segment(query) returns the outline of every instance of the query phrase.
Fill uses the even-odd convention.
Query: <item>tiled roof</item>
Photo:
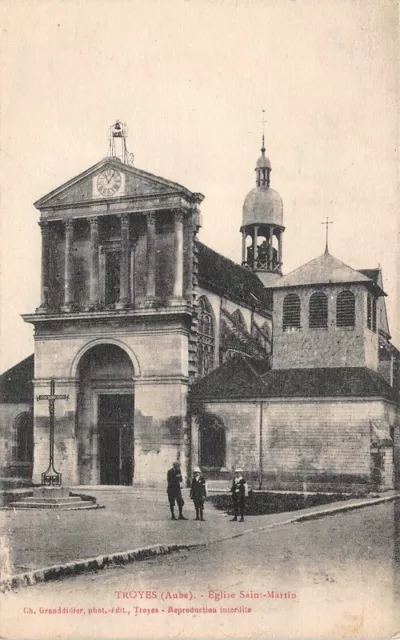
[[[269,367],[268,361],[262,361],[242,355],[236,355],[219,367],[193,385],[191,395],[193,400],[200,400],[204,398],[221,399],[233,399],[259,397],[265,394],[265,386],[260,376],[260,373],[265,373]]]
[[[302,286],[307,286],[319,284],[341,284],[362,283],[375,286],[380,294],[384,294],[379,285],[375,280],[362,271],[357,271],[339,260],[327,252],[301,266],[270,285],[269,289]],[[365,270],[366,273],[373,270]]]
[[[5,372],[0,377],[0,402],[5,403],[29,403],[33,401],[33,389],[34,367],[34,355],[32,354]]]
[[[377,373],[365,367],[357,368],[319,368],[274,370],[264,371],[269,368],[267,361],[260,361],[242,356],[238,356],[228,361],[193,386],[193,400],[237,400],[256,397],[260,399],[278,398],[353,397],[362,398],[377,397],[399,402],[399,398],[395,390]]]
[[[200,242],[198,243],[199,251],[198,260],[199,282],[200,286],[218,293],[224,294],[251,307],[260,307],[266,310],[272,310],[272,297],[270,293],[266,291],[260,280],[254,273],[216,252]]]
[[[380,397],[396,401],[398,398],[394,390],[384,379],[380,374],[366,367],[343,367],[333,368],[320,368],[273,370],[262,376],[266,389],[266,397]]]
[[[380,270],[377,268],[373,269],[359,269],[358,271],[374,282],[375,284],[379,284],[378,280],[379,278],[379,274]]]

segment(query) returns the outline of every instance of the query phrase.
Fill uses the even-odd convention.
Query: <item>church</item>
[[[41,297],[37,309],[22,318],[34,327],[34,354],[0,376],[0,477],[39,484],[49,462],[49,404],[39,397],[48,393],[53,380],[58,398],[55,404],[54,466],[66,485],[164,485],[167,469],[179,458],[187,478],[198,464],[209,479],[228,480],[235,466],[241,464],[254,488],[283,490],[364,491],[389,489],[395,485],[399,464],[399,353],[391,342],[380,268],[356,270],[334,258],[326,247],[324,254],[284,276],[283,271],[283,202],[271,185],[271,166],[263,142],[256,168],[256,185],[245,198],[243,207],[241,263],[235,263],[199,242],[202,194],[137,168],[127,150],[125,125],[118,121],[109,129],[109,156],[35,202],[42,236]]]

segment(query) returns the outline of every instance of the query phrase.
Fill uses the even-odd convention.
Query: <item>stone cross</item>
[[[49,437],[49,465],[47,470],[42,475],[42,484],[46,486],[61,486],[62,475],[54,469],[54,443],[55,409],[55,402],[62,399],[69,400],[69,395],[55,394],[55,382],[54,378],[51,378],[50,385],[50,394],[38,395],[36,399],[39,401],[42,400],[47,400],[49,405],[50,430]]]

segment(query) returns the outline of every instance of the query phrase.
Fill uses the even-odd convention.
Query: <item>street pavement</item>
[[[167,638],[177,637],[214,638],[389,638],[400,630],[400,502],[396,501],[319,519],[246,534],[242,537],[212,543],[206,548],[183,552],[51,583],[42,584],[3,595],[0,634],[7,638]],[[284,595],[280,597],[271,597],[272,592]]]
[[[24,572],[82,559],[132,550],[150,545],[167,544],[207,543],[231,536],[236,532],[242,532],[282,522],[294,516],[326,509],[334,505],[324,505],[295,512],[246,517],[244,523],[232,523],[226,514],[213,508],[210,502],[206,503],[205,522],[194,522],[194,508],[187,489],[183,490],[185,501],[184,512],[189,521],[171,521],[167,497],[165,490],[145,490],[132,487],[93,487],[82,491],[94,495],[105,508],[86,511],[0,510],[0,530],[3,547],[0,551],[0,579]],[[338,503],[339,508],[346,504],[357,504],[361,501],[356,499]]]

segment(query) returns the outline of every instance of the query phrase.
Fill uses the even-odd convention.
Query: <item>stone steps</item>
[[[6,508],[14,510],[29,509],[42,509],[65,510],[88,509],[97,508],[96,499],[91,497],[88,499],[84,499],[79,495],[71,495],[68,488],[62,487],[56,488],[38,487],[33,489],[33,495],[23,497],[19,500],[8,503]]]

